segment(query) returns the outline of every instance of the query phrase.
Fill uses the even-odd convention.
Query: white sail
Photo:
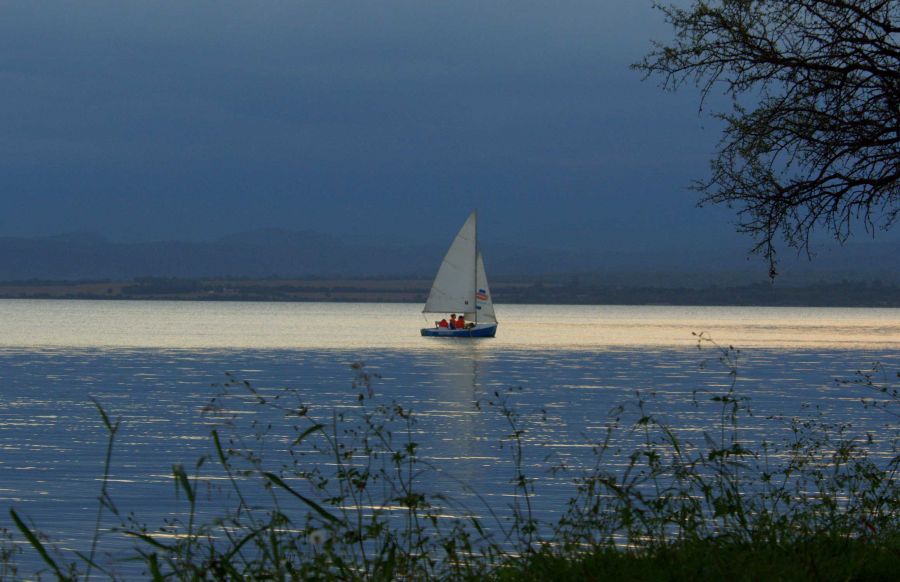
[[[481,252],[479,251],[477,255],[476,280],[476,312],[472,318],[479,323],[497,323],[496,319],[492,299]]]
[[[443,260],[434,281],[423,311],[427,313],[474,313],[476,284],[476,254],[477,238],[476,213],[472,212],[456,236]]]

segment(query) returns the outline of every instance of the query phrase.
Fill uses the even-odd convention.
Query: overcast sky
[[[718,136],[714,119],[698,112],[697,92],[666,93],[627,67],[648,51],[651,39],[667,39],[670,32],[648,0],[461,2],[113,2],[4,2],[0,11],[0,235],[38,235],[90,230],[119,240],[208,239],[246,229],[276,227],[407,241],[448,240],[472,207],[479,207],[485,240],[564,247],[646,249],[704,244],[749,245],[733,233],[731,213],[724,209],[697,209],[689,181],[704,177]]]

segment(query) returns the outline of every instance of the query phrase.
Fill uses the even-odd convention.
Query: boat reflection
[[[491,355],[477,341],[451,340],[444,351],[434,360],[433,375],[435,379],[429,401],[421,403],[422,411],[419,415],[421,432],[428,435],[429,447],[422,453],[434,466],[440,477],[435,483],[437,491],[455,497],[463,493],[484,474],[484,470],[497,462],[496,451],[487,445],[492,433],[489,429],[490,419],[479,407],[490,392],[482,383],[490,365]]]

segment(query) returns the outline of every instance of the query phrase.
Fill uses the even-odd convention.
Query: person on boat
[[[466,328],[466,324],[463,313],[456,320],[456,328],[459,329],[464,329]]]
[[[455,313],[450,315],[449,328],[451,329],[455,329],[458,327],[457,322],[457,317]]]
[[[437,326],[440,328],[448,328],[449,326],[448,322],[446,318],[443,318],[438,324]]]

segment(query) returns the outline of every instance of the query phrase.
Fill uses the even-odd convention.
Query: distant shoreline
[[[141,278],[130,281],[36,281],[0,282],[0,299],[168,300],[199,301],[362,302],[424,303],[432,281],[423,279],[215,279]],[[789,287],[780,287],[767,282],[736,286],[678,287],[618,286],[578,282],[502,281],[493,283],[492,292],[496,303],[521,304],[718,306],[871,307],[900,307],[900,286],[877,282],[857,282],[849,281]]]

